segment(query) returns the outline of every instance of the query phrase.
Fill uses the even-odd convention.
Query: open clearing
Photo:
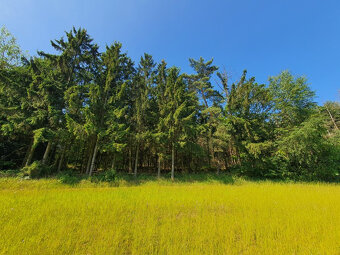
[[[147,182],[140,185],[120,187],[105,187],[99,184],[80,183],[75,186],[62,185],[56,180],[22,180],[11,178],[1,178],[0,183],[0,254],[222,254],[340,254],[340,186],[333,184],[299,184],[264,182],[242,182],[234,184],[206,183],[193,183]]]

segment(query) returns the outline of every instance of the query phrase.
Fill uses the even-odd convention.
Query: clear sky
[[[267,83],[268,77],[286,69],[297,75],[305,75],[317,96],[316,101],[322,103],[328,100],[340,100],[340,0],[194,0],[99,0],[95,1],[81,0],[0,0],[0,25],[5,25],[16,37],[21,47],[32,55],[38,50],[51,51],[50,40],[60,38],[64,31],[69,31],[73,26],[86,28],[90,34],[101,47],[116,41],[122,42],[125,49],[133,60],[137,61],[144,52],[151,53],[157,62],[164,58],[169,65],[178,65],[183,72],[192,72],[187,58],[197,58],[201,56],[207,59],[214,58],[214,63],[229,73],[233,80],[237,80],[245,68],[250,76],[255,76],[259,83]]]

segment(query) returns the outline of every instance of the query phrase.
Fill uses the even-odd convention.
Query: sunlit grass
[[[304,184],[238,181],[234,184],[225,185],[217,182],[195,183],[172,183],[166,180],[145,182],[141,185],[117,187],[110,187],[107,183],[95,184],[85,180],[74,186],[65,185],[55,180],[22,180],[9,178],[0,180],[0,254],[340,254],[340,186],[333,184]]]

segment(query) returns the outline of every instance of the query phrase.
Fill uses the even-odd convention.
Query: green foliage
[[[16,41],[16,38],[7,30],[5,26],[0,27],[0,69],[5,68],[9,68],[13,66],[17,66],[21,63],[21,58],[24,56],[19,46]]]
[[[23,168],[22,167],[21,173],[22,171],[23,176],[28,176],[33,179],[36,178],[46,177],[51,174],[52,170],[52,168],[43,164],[39,161],[34,161],[32,164]]]
[[[158,177],[182,172],[231,172],[235,174],[260,178],[323,180],[339,180],[340,150],[339,128],[340,122],[340,108],[338,102],[328,102],[321,106],[314,104],[314,93],[310,88],[305,77],[295,76],[286,71],[270,78],[268,85],[258,83],[244,71],[240,78],[230,85],[227,72],[216,73],[219,68],[213,64],[213,59],[206,61],[202,58],[188,60],[195,73],[191,75],[183,73],[175,66],[169,68],[164,60],[157,64],[151,55],[145,53],[137,64],[132,61],[119,42],[114,42],[101,52],[85,29],[73,29],[58,40],[50,41],[55,53],[38,52],[38,56],[20,61],[23,55],[14,37],[3,27],[0,34],[0,149],[2,153],[0,157],[1,170],[23,167],[23,174],[35,178],[51,175],[56,168],[61,182],[72,184],[80,180],[80,175],[94,175],[93,180],[115,182],[117,175],[112,169],[131,174],[134,167],[134,175],[128,178],[137,178],[137,168],[142,172],[157,173]],[[220,81],[220,88],[216,89],[212,81],[216,74]],[[72,172],[62,171],[69,168]]]
[[[108,170],[107,170],[91,177],[91,181],[96,182],[115,182],[117,179],[117,173],[115,169],[110,169]]]
[[[314,115],[304,122],[299,127],[295,127],[291,132],[278,141],[277,149],[275,157],[279,158],[277,165],[282,172],[287,171],[296,178],[300,178],[298,177],[313,179],[333,180],[338,177],[340,168],[338,163],[340,159],[339,152],[339,147],[336,143],[337,138],[330,139],[325,137],[326,133],[325,120],[318,115]]]
[[[275,112],[273,115],[275,121],[277,125],[284,127],[298,125],[308,118],[312,111],[316,105],[314,101],[313,101],[315,94],[310,88],[307,83],[307,79],[304,77],[294,77],[289,71],[284,71],[277,76],[269,77],[269,90],[272,97]]]
[[[64,184],[74,185],[78,183],[82,179],[73,172],[71,171],[65,171],[58,174],[57,177],[60,182]]]
[[[109,169],[111,170],[107,170],[105,173],[104,177],[104,181],[111,182],[112,182],[116,181],[117,177],[117,174],[115,170],[113,169]]]

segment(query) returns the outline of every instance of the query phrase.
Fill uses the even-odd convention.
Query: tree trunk
[[[84,143],[83,149],[82,150],[81,165],[80,170],[81,168],[81,173],[85,172],[84,171],[84,163],[85,159],[84,156],[85,158],[86,148],[86,144],[88,143]]]
[[[22,163],[22,167],[26,166],[27,161],[29,157],[30,153],[31,152],[34,141],[34,138],[32,138],[30,142],[29,146],[25,155],[25,157]]]
[[[90,149],[89,153],[88,158],[86,169],[86,175],[88,175],[90,171],[91,162],[93,154],[94,148],[94,146],[92,142],[92,138],[91,137],[89,145],[91,146]]]
[[[98,148],[98,138],[96,138],[95,146],[94,149],[92,159],[90,170],[89,172],[89,176],[91,176],[93,172],[95,163],[95,160]]]
[[[139,144],[137,144],[136,152],[135,163],[134,172],[134,176],[137,177],[137,173],[138,163],[139,149]]]
[[[327,106],[325,106],[326,109],[328,113],[329,114],[332,121],[335,127],[335,129],[339,130],[339,129],[334,119]]]
[[[211,167],[215,167],[219,168],[218,167],[216,163],[218,162],[215,162],[214,148],[213,144],[212,131],[212,127],[210,127],[209,132],[209,146],[210,150],[209,148],[211,155]]]
[[[57,170],[57,172],[60,172],[63,162],[64,158],[65,151],[65,147],[64,147],[60,158]]]
[[[208,152],[208,164],[210,168],[211,166],[211,159],[210,144],[209,135],[207,135],[206,138],[206,144]]]
[[[175,160],[175,152],[174,143],[172,143],[172,162],[171,166],[172,164],[171,169],[171,179],[173,182],[174,178],[174,176],[175,164],[174,166]]]
[[[132,147],[130,147],[129,150],[129,171],[128,169],[130,175],[131,173],[132,175]]]
[[[45,150],[45,152],[43,156],[42,162],[43,164],[47,164],[48,163],[48,159],[50,151],[51,151],[52,143],[49,141]]]
[[[93,153],[92,154],[93,150],[91,150],[89,156],[88,155],[88,160],[86,170],[85,174],[86,172],[86,175],[88,175],[90,171],[91,161]]]
[[[157,175],[159,179],[161,175],[161,159],[159,155],[158,156],[158,174]]]
[[[28,166],[30,164],[33,157],[34,152],[37,145],[35,145],[33,144],[30,149],[29,154],[27,158],[27,160],[25,164],[25,166]]]
[[[115,167],[115,155],[114,153],[111,166],[111,170],[113,170]]]

